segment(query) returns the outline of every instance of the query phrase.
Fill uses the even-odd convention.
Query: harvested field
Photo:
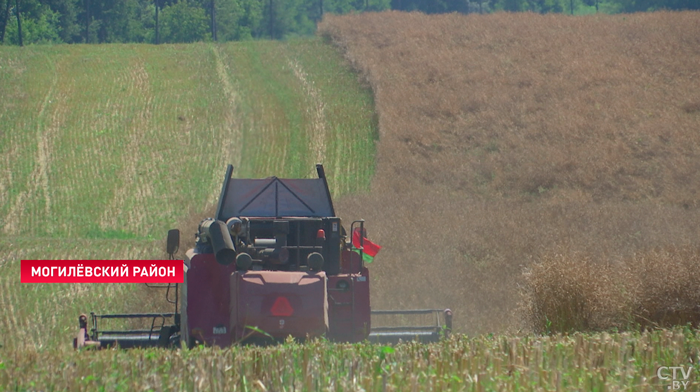
[[[338,209],[344,218],[370,217],[369,236],[385,247],[373,268],[375,308],[452,306],[459,331],[473,333],[531,328],[516,311],[521,292],[529,292],[522,273],[541,260],[589,260],[595,265],[635,264],[636,258],[664,254],[656,248],[688,250],[698,247],[700,208],[700,111],[700,13],[694,12],[578,17],[533,14],[451,15],[389,12],[324,18],[318,32],[339,47],[374,90],[380,133],[376,172],[369,195],[343,198]],[[681,257],[659,257],[671,270]]]
[[[371,92],[357,83],[355,75],[334,48],[317,38],[277,41],[179,45],[77,45],[0,47],[0,269],[0,350],[69,349],[80,312],[114,313],[170,310],[163,293],[133,284],[96,285],[20,284],[19,273],[21,259],[158,259],[164,256],[163,248],[166,232],[191,213],[197,217],[193,227],[182,226],[184,251],[206,208],[217,201],[227,162],[236,165],[236,175],[243,177],[308,177],[315,174],[314,163],[324,162],[335,195],[367,189],[373,172],[376,132]]]

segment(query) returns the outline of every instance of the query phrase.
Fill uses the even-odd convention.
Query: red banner
[[[184,264],[182,260],[21,260],[21,283],[183,283],[184,277]]]

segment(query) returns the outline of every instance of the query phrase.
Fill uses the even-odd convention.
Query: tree
[[[409,11],[421,11],[430,14],[454,12],[460,12],[467,13],[469,5],[466,0],[391,0],[390,3],[392,9],[397,9]]]
[[[615,2],[620,3],[620,12],[643,12],[663,9],[676,10],[700,10],[700,1],[696,0],[615,0]]]
[[[4,40],[14,45],[40,43],[58,43],[62,42],[59,33],[60,29],[59,16],[56,12],[52,11],[50,7],[37,0],[10,0],[2,5],[6,7],[9,2],[10,8],[6,20]]]
[[[548,13],[560,13],[564,12],[564,8],[560,0],[532,0],[531,4],[532,10],[543,14]]]
[[[311,5],[307,0],[271,0],[266,10],[266,18],[269,22],[269,29],[268,33],[271,38],[279,39],[293,34],[306,35],[311,35],[315,30],[314,15],[318,15],[318,1],[314,1]],[[317,10],[309,12],[309,6]]]
[[[522,0],[500,0],[496,2],[497,9],[501,9],[507,11],[516,12],[525,10],[526,8],[524,5]]]
[[[241,40],[248,40],[262,35],[262,26],[261,26],[265,5],[263,0],[228,0],[226,1],[218,1],[216,5],[217,29],[217,38],[222,41]]]
[[[90,15],[90,1],[92,0],[84,0],[85,2],[85,32],[84,41],[85,43],[89,43],[90,37],[89,30],[91,20]]]
[[[240,3],[243,11],[239,19],[237,39],[244,40],[262,36],[262,28],[264,12],[264,7],[263,0],[241,0]]]
[[[216,4],[215,0],[211,0],[210,10],[211,18],[211,35],[213,40],[217,42],[217,33],[216,12]]]
[[[209,32],[208,19],[204,9],[192,1],[188,0],[182,0],[175,4],[163,8],[161,15],[162,33],[162,42],[183,43],[201,41],[210,39]]]
[[[22,30],[21,19],[20,2],[19,0],[15,0],[16,5],[15,12],[16,17],[17,21],[18,35],[18,42],[19,46],[23,46],[23,39]]]
[[[5,4],[3,16],[2,21],[2,26],[0,32],[0,43],[4,43],[4,39],[7,25],[10,15],[10,4],[11,0],[5,0]]]
[[[80,11],[81,0],[45,0],[40,1],[51,10],[57,16],[56,30],[61,42],[69,43],[80,42],[81,38],[81,27],[77,17]]]
[[[100,10],[101,28],[102,30],[99,35],[100,42],[147,42],[148,33],[150,29],[145,26],[143,21],[149,21],[149,26],[152,19],[152,5],[150,1],[130,0],[122,0],[121,1],[107,2],[103,3]]]

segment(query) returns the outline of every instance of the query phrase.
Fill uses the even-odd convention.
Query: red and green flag
[[[353,247],[358,248],[363,247],[362,257],[364,263],[371,263],[378,252],[382,247],[372,242],[365,237],[361,243],[361,236],[359,228],[356,228],[353,233]],[[360,249],[356,249],[355,252],[360,253]]]

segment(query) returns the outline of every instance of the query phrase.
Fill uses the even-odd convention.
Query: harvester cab
[[[370,311],[370,273],[363,262],[363,235],[354,245],[335,212],[323,166],[317,165],[318,179],[284,179],[273,177],[262,179],[232,179],[233,166],[228,165],[215,216],[204,220],[199,225],[194,248],[187,251],[183,260],[184,284],[153,286],[166,289],[166,297],[174,306],[174,312],[108,315],[91,314],[92,328],[88,331],[87,316],[81,314],[79,334],[74,343],[75,347],[119,345],[123,347],[144,346],[168,346],[181,342],[190,347],[200,344],[226,346],[240,342],[280,341],[290,336],[299,339],[323,336],[335,341],[356,342],[368,339],[381,342],[416,339],[434,341],[451,330],[451,314],[448,310]],[[428,315],[432,321],[427,325],[411,327],[391,326],[371,327],[373,313],[376,317],[387,316],[404,318],[413,315]],[[150,321],[150,328],[116,331],[98,329],[98,323],[105,318],[144,318]],[[168,232],[167,250],[172,259],[179,248],[179,230]],[[364,220],[351,222],[350,231],[364,232]]]

